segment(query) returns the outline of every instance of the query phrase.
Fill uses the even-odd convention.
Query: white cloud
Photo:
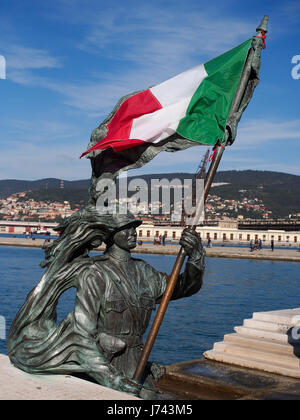
[[[53,143],[60,142],[60,143],[70,139],[78,138],[78,127],[75,127],[69,123],[67,123],[55,120],[44,120],[35,118],[31,120],[10,119],[1,123],[6,130],[6,138],[15,139],[22,139],[23,142],[28,141],[31,143],[43,144],[52,142]]]
[[[17,83],[29,85],[33,84],[38,71],[45,69],[62,68],[62,61],[60,58],[52,56],[46,49],[35,48],[31,46],[25,46],[21,44],[19,40],[14,39],[1,31],[0,34],[0,48],[1,54],[6,58],[7,75],[7,79],[11,80]]]
[[[76,144],[71,146],[63,144],[58,147],[54,147],[50,144],[42,145],[33,144],[28,142],[15,142],[10,145],[10,149],[0,154],[0,179],[39,179],[49,177],[65,179],[87,179],[91,177],[90,162],[86,159],[78,159],[82,151],[82,147]]]
[[[48,52],[44,50],[26,47],[19,45],[11,45],[8,47],[6,47],[6,56],[7,62],[9,67],[16,70],[36,69],[49,68],[56,68],[61,66],[60,59],[50,56]]]
[[[236,18],[220,17],[214,12],[202,10],[195,13],[188,8],[169,9],[146,4],[141,8],[137,8],[134,13],[126,13],[126,8],[113,9],[103,14],[99,14],[90,22],[87,35],[78,46],[92,52],[135,63],[143,68],[150,67],[154,68],[157,73],[171,69],[175,72],[181,71],[184,67],[193,65],[222,52],[249,38],[254,35],[257,22],[242,21]]]
[[[283,121],[275,120],[252,119],[244,123],[240,123],[239,129],[236,141],[234,144],[235,149],[239,150],[246,149],[251,149],[267,142],[275,141],[294,140],[300,140],[300,120]]]
[[[56,6],[57,19],[68,16],[68,23],[83,24],[82,39],[79,43],[75,41],[74,46],[93,54],[95,58],[95,64],[92,70],[89,66],[88,72],[77,76],[81,79],[67,81],[45,77],[33,70],[61,67],[61,61],[43,50],[12,45],[8,58],[8,77],[17,83],[33,86],[40,86],[58,92],[62,98],[62,102],[78,110],[83,111],[92,116],[107,115],[120,97],[133,91],[146,88],[151,85],[159,83],[195,65],[212,58],[252,36],[257,22],[250,23],[231,17],[217,16],[215,11],[199,10],[198,4],[195,13],[189,8],[177,5],[171,8],[167,6],[135,3],[128,6],[134,13],[128,13],[127,6],[109,7],[101,7],[94,3],[92,8],[82,8],[82,1],[76,1],[71,8],[70,0],[61,0]],[[109,58],[111,65],[111,72],[101,70],[101,56],[106,62]],[[95,77],[97,65],[99,75]]]
[[[300,120],[282,121],[253,119],[246,122],[241,122],[239,126],[237,139],[233,145],[227,149],[223,156],[219,170],[240,169],[251,169],[277,171],[289,173],[300,174],[300,167],[297,162],[297,157],[286,148],[278,155],[268,151],[265,146],[272,142],[279,145],[283,144],[289,141],[289,145],[300,140]],[[180,167],[180,171],[195,172],[203,157],[208,147],[203,146],[199,147],[196,146],[181,152],[171,153],[161,153],[145,167],[131,172],[135,174],[162,172],[172,172]]]
[[[89,159],[78,159],[85,146],[85,140],[79,139],[74,127],[68,124],[54,121],[39,121],[38,125],[40,128],[35,133],[33,122],[23,121],[10,121],[11,126],[16,128],[10,132],[11,137],[20,138],[24,141],[9,141],[9,148],[0,154],[0,178],[12,178],[33,179],[49,177],[54,177],[68,179],[76,179],[89,178],[91,173]],[[243,130],[238,131],[241,135],[232,146],[228,148],[224,154],[219,170],[238,169],[252,169],[278,171],[289,173],[300,174],[300,168],[296,161],[288,158],[288,154],[279,158],[267,153],[264,148],[267,141],[300,140],[300,120],[292,121],[275,121],[251,120],[243,124]],[[145,166],[137,170],[128,171],[128,176],[146,173],[173,172],[177,170],[195,173],[208,147],[204,146],[196,146],[184,151],[173,153],[163,152]],[[68,140],[72,137],[72,145]],[[40,143],[39,139],[44,139]]]
[[[85,134],[85,129],[79,124],[71,124],[70,122],[60,121],[49,116],[49,119],[33,118],[28,120],[15,118],[1,121],[0,122],[2,128],[0,138],[1,151],[0,156],[0,178],[29,179],[34,179],[50,177],[69,179],[89,178],[91,174],[89,161],[86,159],[79,159],[79,157],[84,150],[88,142],[90,133]]]
[[[116,7],[112,4],[92,0],[87,8],[85,0],[58,0],[52,3],[40,2],[46,18],[59,19],[67,25],[73,24],[72,33],[74,39],[68,41],[68,61],[72,67],[75,61],[88,56],[89,65],[77,68],[67,80],[65,71],[55,71],[56,78],[42,70],[62,68],[62,59],[55,56],[48,45],[45,49],[26,45],[25,39],[0,39],[0,49],[7,59],[7,77],[17,83],[33,87],[42,87],[60,95],[60,101],[66,105],[66,112],[71,111],[81,115],[90,116],[97,121],[90,131],[108,114],[121,96],[160,82],[194,65],[214,57],[255,34],[257,21],[248,16],[241,18],[227,13],[228,5],[199,7],[198,1],[190,2],[189,7],[184,2],[173,0],[171,8],[165,3],[129,1]],[[0,177],[6,177],[8,173],[15,176],[33,178],[49,176],[80,178],[90,176],[89,161],[77,159],[89,141],[86,137],[81,140],[74,126],[54,121],[25,121],[21,119],[11,122],[6,132],[10,138],[23,138],[27,144],[11,143],[11,152],[0,158]],[[255,165],[267,168],[268,163],[254,158],[244,152],[258,149],[267,142],[279,142],[285,139],[300,140],[300,120],[287,121],[273,120],[247,120],[240,123],[237,140],[232,148],[235,152],[224,156],[224,164],[246,169]],[[142,173],[162,170],[171,171],[182,166],[192,172],[196,170],[207,148],[198,147],[182,152],[161,154],[148,165],[141,169]],[[297,13],[299,2],[286,2],[285,14]],[[276,170],[276,161],[268,164]],[[61,140],[61,147],[52,144]],[[283,20],[281,28],[285,28],[287,22]],[[74,121],[78,128],[81,122]],[[73,146],[67,147],[67,141]]]

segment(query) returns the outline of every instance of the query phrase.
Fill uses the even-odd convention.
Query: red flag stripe
[[[130,139],[130,134],[133,120],[145,114],[149,114],[162,109],[162,105],[160,103],[149,89],[138,93],[126,99],[121,105],[108,125],[107,124],[108,130],[106,137],[97,143],[81,155],[81,157],[94,150],[105,149],[111,147],[116,151],[123,150],[146,142],[138,139]]]

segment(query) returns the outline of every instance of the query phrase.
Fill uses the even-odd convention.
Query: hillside
[[[0,180],[0,199],[5,198],[15,193],[31,190],[34,191],[40,191],[55,190],[60,190],[61,181],[60,179],[52,178],[47,178],[45,179],[37,180],[33,181],[19,180],[10,179],[6,180]],[[83,190],[88,188],[90,180],[66,181],[64,179],[64,188],[67,190]]]
[[[272,210],[274,218],[285,217],[291,214],[300,212],[300,176],[282,173],[265,171],[256,171],[246,170],[244,171],[223,171],[218,173],[215,179],[216,182],[226,182],[229,184],[212,188],[212,192],[224,199],[240,199],[245,195],[249,198],[256,197],[264,203],[267,209]]]
[[[240,201],[246,198],[251,200],[255,198],[261,201],[267,210],[272,210],[272,218],[286,217],[290,214],[300,213],[300,176],[276,172],[244,170],[245,171],[222,171],[218,172],[215,179],[215,183],[226,183],[226,184],[212,187],[211,194],[219,197],[223,200],[236,200]],[[87,202],[90,180],[64,181],[64,189],[60,188],[61,184],[61,180],[52,178],[34,181],[12,180],[0,180],[0,198],[5,198],[14,193],[32,190],[26,194],[26,199],[32,198],[37,201],[43,201],[50,202],[57,201],[61,202],[65,201],[69,201],[72,208],[81,207]],[[170,173],[168,174],[156,174],[140,176],[150,186],[151,179],[160,179],[165,178],[169,180],[176,178],[181,180],[194,178],[192,173]],[[135,177],[128,177],[129,182]],[[250,217],[256,217],[252,214],[249,214]]]

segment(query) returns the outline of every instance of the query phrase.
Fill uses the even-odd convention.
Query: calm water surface
[[[252,312],[275,310],[300,307],[299,284],[300,286],[299,263],[268,261],[260,261],[241,259],[206,258],[206,272],[203,287],[197,295],[170,303],[156,342],[149,359],[165,364],[201,358],[204,351],[212,348],[214,342],[222,340],[224,334],[233,332],[234,326],[241,325],[244,319],[252,317]],[[43,272],[39,265],[44,255],[41,249],[10,247],[0,246],[0,315],[6,319],[6,326],[7,332],[14,317],[30,291],[39,281]],[[138,258],[142,258],[160,271],[170,272],[175,261],[175,256],[145,255],[139,254]],[[73,310],[75,291],[71,289],[61,296],[58,307],[58,316],[60,320]],[[5,340],[0,339],[0,353],[7,353]]]

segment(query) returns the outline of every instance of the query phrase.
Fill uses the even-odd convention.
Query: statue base
[[[176,396],[177,400],[300,400],[300,380],[260,371],[204,359],[189,361],[167,366],[166,373],[159,383],[159,388],[164,391]]]
[[[10,362],[8,357],[0,353],[0,400],[116,400],[142,400],[129,394],[116,391],[70,375],[35,375],[29,374],[13,366]]]

